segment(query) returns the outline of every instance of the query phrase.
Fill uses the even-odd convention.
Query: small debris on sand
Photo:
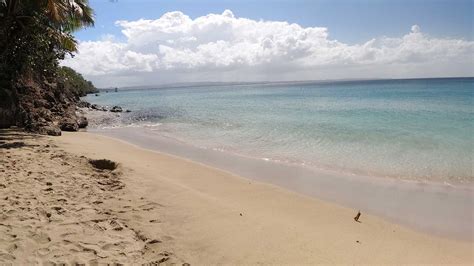
[[[359,210],[357,214],[354,218],[354,219],[356,222],[360,222],[359,219],[361,215],[361,213]]]

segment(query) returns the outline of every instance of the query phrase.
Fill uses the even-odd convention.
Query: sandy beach
[[[104,263],[159,263],[200,265],[205,264],[369,264],[473,264],[474,251],[472,242],[439,237],[416,231],[387,221],[381,218],[363,213],[359,223],[353,220],[357,210],[297,194],[279,187],[251,180],[181,158],[147,150],[118,140],[85,132],[65,133],[60,137],[32,135],[13,130],[3,130],[0,135],[0,263],[26,264],[51,262]],[[100,170],[90,164],[90,159],[109,159],[119,164],[115,170]]]

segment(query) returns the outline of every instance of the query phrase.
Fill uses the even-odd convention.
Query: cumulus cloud
[[[297,24],[278,21],[259,21],[237,17],[228,9],[221,14],[211,14],[193,19],[179,11],[166,13],[157,20],[117,21],[116,25],[122,29],[126,41],[120,41],[112,36],[107,35],[97,41],[85,41],[79,43],[79,53],[73,58],[65,60],[63,64],[73,67],[100,86],[121,86],[155,84],[166,82],[203,81],[300,80],[307,79],[372,78],[420,77],[432,76],[470,76],[474,74],[473,66],[474,42],[456,39],[436,38],[424,34],[419,25],[413,25],[408,33],[401,37],[379,37],[360,44],[347,44],[330,38],[328,29],[323,27],[303,27]]]

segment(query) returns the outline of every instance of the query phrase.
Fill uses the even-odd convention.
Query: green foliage
[[[89,81],[85,80],[82,75],[78,73],[71,68],[64,66],[58,68],[57,78],[59,82],[64,84],[64,88],[72,93],[76,96],[80,97],[84,96],[89,93],[94,93],[98,92],[97,88]]]
[[[20,76],[29,72],[40,76],[49,77],[54,75],[58,59],[63,58],[67,50],[63,49],[57,40],[53,39],[48,36],[48,29],[43,26],[41,20],[46,19],[38,15],[30,19],[28,26],[17,31],[13,31],[9,33],[8,43],[1,43],[2,52],[0,56],[0,68],[6,79],[13,81]],[[13,21],[10,27],[17,28],[21,26],[17,22]]]
[[[0,0],[0,87],[9,87],[17,80],[26,76],[42,79],[53,80],[56,76],[58,65],[58,60],[63,59],[65,55],[76,51],[76,42],[73,37],[72,32],[81,28],[93,25],[93,16],[87,0]]]

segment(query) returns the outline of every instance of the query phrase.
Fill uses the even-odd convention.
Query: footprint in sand
[[[150,211],[154,209],[158,206],[162,207],[162,205],[157,203],[151,202],[144,204],[138,207],[142,210],[145,211]]]
[[[131,243],[130,242],[122,241],[121,242],[113,243],[109,243],[102,246],[101,249],[106,251],[113,250],[122,250],[126,248],[126,247],[131,245]]]
[[[118,231],[119,231],[123,230],[123,226],[118,222],[115,220],[113,220],[109,223],[113,230]]]
[[[100,224],[95,223],[92,227],[94,227],[92,228],[98,231],[104,231],[108,230],[104,227],[99,225]]]
[[[40,244],[45,244],[50,242],[51,240],[51,239],[46,233],[42,232],[39,233],[35,234],[34,233],[31,237],[34,241]]]
[[[6,248],[6,251],[9,253],[11,253],[19,247],[15,244],[12,244]]]
[[[15,260],[16,258],[15,256],[5,253],[4,253],[0,251],[0,259],[5,260]]]
[[[46,248],[41,248],[36,251],[38,255],[43,256],[48,255],[50,253],[50,249]]]

